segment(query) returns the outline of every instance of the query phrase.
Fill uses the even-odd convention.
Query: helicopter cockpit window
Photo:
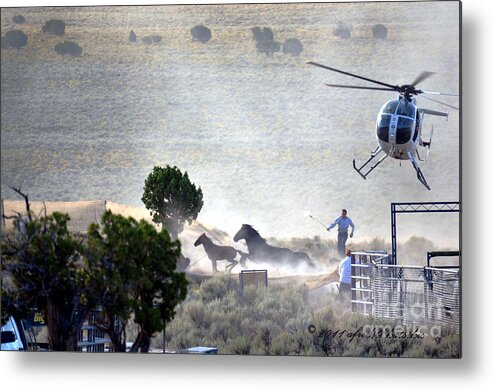
[[[396,111],[399,101],[395,100],[394,100],[387,102],[387,103],[383,109],[382,112],[384,114],[394,114]]]
[[[396,134],[396,143],[399,144],[403,144],[408,142],[411,138],[413,129],[413,125],[414,121],[412,119],[401,117],[399,117],[398,122]]]
[[[413,118],[415,117],[415,105],[410,102],[409,102],[405,99],[401,99],[397,108],[396,114]]]
[[[391,117],[391,115],[383,114],[382,114],[378,117],[377,128],[377,135],[379,139],[385,142],[388,142],[389,134],[389,129]]]

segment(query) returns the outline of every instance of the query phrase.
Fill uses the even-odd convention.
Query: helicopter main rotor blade
[[[331,84],[324,84],[329,87],[344,88],[356,89],[369,90],[391,91],[395,91],[395,89],[393,88],[386,88],[374,87],[354,86],[345,85]]]
[[[317,63],[310,61],[306,63],[312,65],[322,68],[336,72],[364,80],[370,82],[388,87],[395,91],[399,91],[400,90],[399,86],[389,84],[368,78],[354,74],[340,70]]]
[[[430,77],[432,75],[436,73],[434,72],[424,71],[420,73],[416,78],[410,85],[415,86],[419,83]]]
[[[459,110],[459,108],[455,106],[453,106],[438,100],[425,96],[420,96],[426,99],[430,100],[443,105],[456,110]]]
[[[459,96],[458,94],[448,93],[441,92],[429,91],[423,91],[423,90],[419,93],[426,94],[433,94],[437,95],[452,96]]]

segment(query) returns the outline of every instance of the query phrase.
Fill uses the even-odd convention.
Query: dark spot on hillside
[[[274,33],[270,28],[266,27],[262,28],[258,27],[255,27],[251,29],[253,37],[256,42],[256,48],[258,52],[263,53],[271,57],[275,52],[279,52],[281,49],[281,44],[274,40]]]
[[[342,39],[347,39],[351,37],[351,31],[350,27],[347,26],[342,24],[343,23],[339,23],[337,27],[333,32],[334,36],[338,37]]]
[[[202,43],[204,43],[208,42],[211,38],[212,34],[210,29],[202,25],[199,25],[194,27],[190,30],[192,37],[194,41],[198,41]]]
[[[137,37],[134,31],[130,31],[128,40],[133,43],[137,41]]]
[[[281,50],[281,46],[279,42],[273,41],[262,41],[256,43],[256,47],[259,52],[266,54],[270,56],[274,55],[272,54]]]
[[[298,39],[294,38],[290,38],[285,41],[283,45],[282,50],[284,54],[291,54],[295,56],[299,56],[303,49],[303,45],[302,44]]]
[[[145,36],[141,38],[142,42],[147,45],[152,45],[150,44],[158,43],[162,41],[162,38],[158,35],[148,35],[150,36]]]
[[[66,54],[76,57],[80,57],[82,53],[82,49],[80,46],[73,42],[69,41],[65,41],[62,43],[58,43],[54,48],[56,53],[60,55],[68,55]]]
[[[372,27],[373,37],[379,39],[386,39],[387,37],[388,30],[387,29],[384,25],[380,24],[377,24]]]
[[[22,15],[15,15],[12,20],[13,20],[13,22],[17,24],[21,24],[25,23],[26,20],[25,19]]]
[[[272,41],[274,40],[274,35],[272,29],[265,27],[262,29],[259,27],[255,27],[251,29],[254,38],[257,42]]]
[[[3,49],[14,48],[19,49],[27,45],[28,41],[28,37],[23,31],[19,30],[12,30],[5,33],[5,36],[1,38],[1,48]]]
[[[46,33],[50,33],[51,34],[60,36],[64,35],[65,31],[65,24],[63,21],[59,20],[48,20],[42,28],[42,31]]]

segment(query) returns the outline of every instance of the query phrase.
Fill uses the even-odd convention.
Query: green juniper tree
[[[89,284],[80,242],[71,235],[66,226],[70,216],[56,212],[36,219],[31,213],[27,195],[15,190],[25,198],[27,215],[18,214],[14,218],[12,231],[3,233],[1,246],[2,252],[2,278],[9,278],[9,287],[2,286],[2,322],[11,314],[25,319],[31,309],[35,308],[43,313],[48,332],[49,343],[54,351],[76,351],[78,334],[87,315],[96,306],[88,289]]]
[[[151,338],[156,332],[162,331],[175,314],[174,307],[186,298],[187,282],[184,274],[175,272],[177,259],[180,255],[180,241],[172,241],[166,229],[159,232],[151,225],[143,220],[138,222],[134,219],[112,214],[111,211],[105,211],[100,225],[94,224],[89,227],[87,249],[88,266],[90,271],[93,292],[103,310],[103,320],[96,325],[110,336],[115,351],[125,351],[126,340],[125,333],[125,325],[133,313],[135,323],[139,324],[139,332],[131,350],[135,351],[148,352]]]
[[[142,201],[151,214],[155,223],[162,224],[162,228],[168,230],[172,238],[176,239],[183,230],[183,226],[185,222],[191,223],[194,218],[195,220],[203,205],[203,196],[201,188],[197,188],[190,180],[187,172],[183,173],[175,166],[171,167],[167,165],[165,168],[156,165],[145,181],[144,192],[142,197]]]
[[[162,331],[175,314],[175,306],[186,298],[187,282],[184,273],[175,272],[177,260],[180,255],[180,242],[171,240],[167,230],[157,231],[150,223],[112,214],[109,210],[104,213],[100,224],[92,224],[83,240],[77,240],[67,229],[68,215],[56,212],[39,218],[31,212],[27,195],[15,190],[25,198],[26,210],[25,215],[17,214],[13,219],[13,229],[2,233],[2,325],[10,315],[24,320],[33,308],[43,313],[47,328],[50,347],[58,351],[77,351],[77,337],[91,310],[102,309],[102,319],[96,319],[96,326],[110,336],[115,351],[126,351],[125,325],[132,316],[140,329],[132,350],[145,352],[149,350],[150,340],[157,332]]]

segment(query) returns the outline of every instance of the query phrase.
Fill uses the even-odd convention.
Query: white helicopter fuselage
[[[426,161],[421,159],[418,150],[418,145],[427,148],[426,156],[429,151],[433,130],[432,126],[429,141],[422,141],[422,127],[425,114],[448,117],[448,113],[417,107],[415,98],[411,97],[401,96],[398,99],[390,100],[382,107],[379,113],[376,124],[376,139],[378,144],[377,148],[363,165],[358,168],[353,158],[353,168],[365,179],[386,157],[390,157],[400,160],[410,160],[417,173],[418,180],[430,191],[430,188],[425,179],[418,165],[418,161]],[[382,152],[384,156],[378,157]]]
[[[399,93],[399,98],[388,101],[380,110],[376,124],[376,138],[378,146],[364,163],[358,167],[354,158],[353,161],[353,168],[365,181],[367,176],[388,157],[400,160],[410,160],[416,172],[418,180],[430,191],[429,187],[417,161],[426,161],[421,158],[417,147],[421,146],[427,149],[426,156],[430,149],[433,130],[432,126],[428,142],[422,140],[422,131],[424,115],[428,114],[437,116],[448,117],[448,113],[424,108],[418,108],[414,96],[422,94],[429,94],[455,96],[459,96],[458,94],[429,91],[417,89],[416,85],[431,76],[434,72],[422,71],[410,84],[394,85],[365,77],[318,63],[309,60],[308,64],[312,65],[372,83],[379,86],[342,85],[338,84],[324,84],[329,87],[365,90],[393,91]],[[459,108],[429,97],[423,96],[427,99],[454,109]]]
[[[401,97],[397,99],[390,100],[383,105],[379,113],[376,123],[376,128],[375,132],[377,142],[382,151],[390,157],[401,160],[408,160],[416,156],[417,147],[421,142],[421,126],[419,125],[422,121],[422,113],[419,112],[414,97],[409,101]]]

